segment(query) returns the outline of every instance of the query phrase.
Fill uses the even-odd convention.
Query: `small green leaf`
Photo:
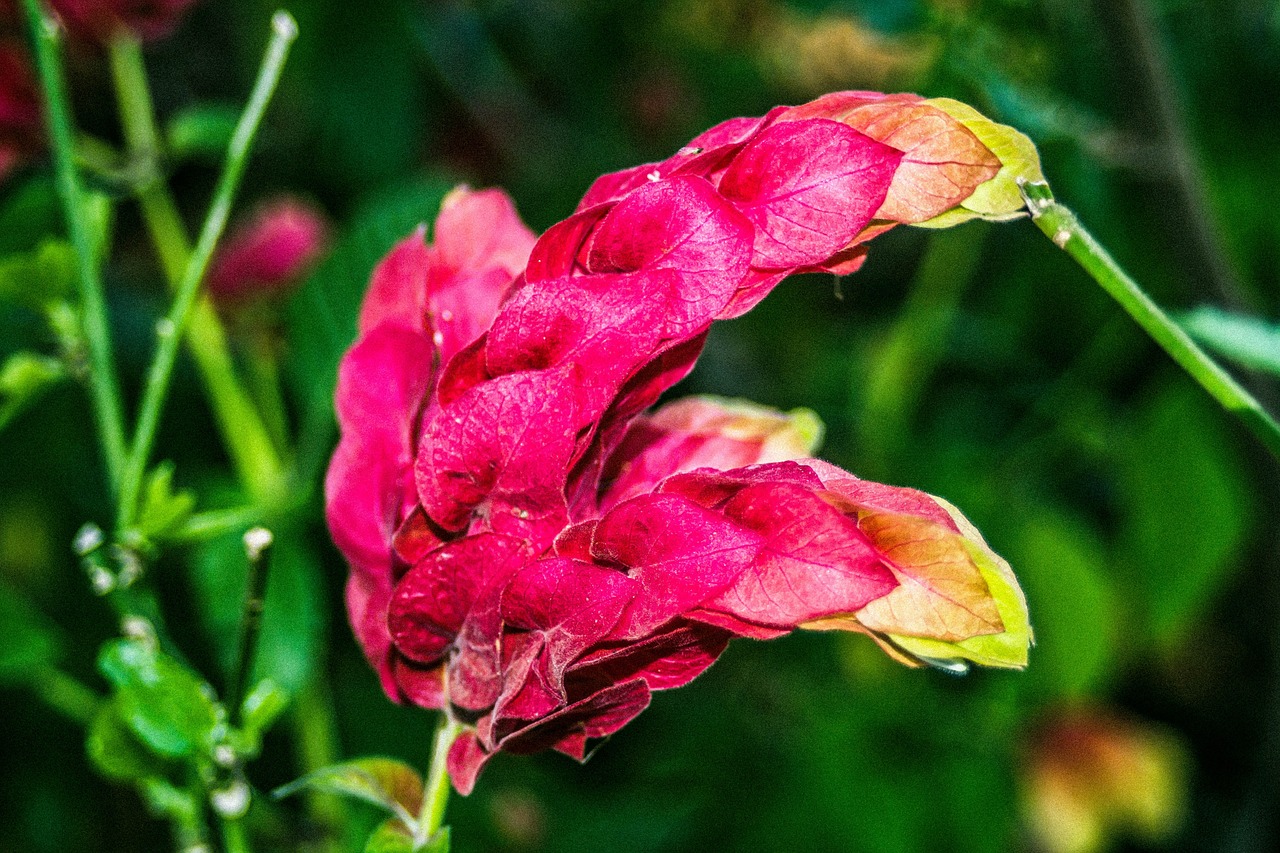
[[[44,311],[52,304],[64,301],[72,294],[75,275],[75,255],[71,245],[62,240],[47,239],[34,250],[8,255],[0,259],[0,300],[17,303],[38,311]]]
[[[118,700],[105,702],[89,726],[86,744],[87,753],[95,767],[106,777],[124,781],[139,781],[144,779],[162,777],[166,770],[165,762],[138,739],[124,719]]]
[[[240,713],[241,729],[257,743],[289,705],[290,696],[270,679],[262,679],[243,700]]]
[[[1210,306],[1202,306],[1181,317],[1181,324],[1188,333],[1200,343],[1247,368],[1280,375],[1280,324],[1268,322],[1259,318],[1229,312]]]
[[[386,810],[408,825],[413,824],[423,798],[423,786],[421,778],[415,770],[399,760],[381,757],[370,757],[347,762],[318,770],[276,790],[273,795],[278,798],[289,796],[304,789],[340,794],[370,803]]]
[[[122,718],[138,738],[159,755],[175,758],[188,757],[207,751],[212,746],[223,715],[208,684],[180,663],[140,640],[120,639],[106,643],[99,657],[99,669],[116,688],[116,700]]]
[[[54,626],[7,583],[0,581],[0,634],[0,683],[22,683],[39,676],[42,671],[58,662],[63,644]]]
[[[377,827],[368,840],[364,849],[364,853],[414,853],[414,843],[412,832],[399,817],[390,817]]]
[[[190,157],[218,159],[224,155],[234,133],[240,111],[233,106],[221,104],[198,104],[183,110],[171,120],[166,129],[166,139],[169,152],[175,158],[182,159]]]
[[[29,352],[18,352],[10,355],[0,367],[0,429],[4,428],[15,416],[38,400],[41,395],[68,375],[65,365],[60,360]]]
[[[188,490],[174,491],[172,485],[174,467],[171,462],[163,462],[152,470],[145,485],[141,509],[139,513],[138,530],[148,539],[161,540],[185,523],[193,510],[196,502],[195,494]]]
[[[1014,128],[994,122],[966,104],[947,98],[937,98],[927,101],[957,119],[1000,159],[1002,167],[994,177],[982,184],[961,204],[961,208],[985,219],[998,220],[1017,216],[1025,205],[1017,184],[1018,178],[1030,181],[1044,181],[1037,149],[1029,138]],[[941,228],[945,217],[947,224],[955,224],[970,217],[952,210],[925,224]]]

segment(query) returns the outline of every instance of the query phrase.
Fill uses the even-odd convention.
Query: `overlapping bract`
[[[953,209],[1000,172],[1003,162],[956,118],[916,96],[841,93],[755,119],[733,119],[703,134],[669,160],[599,178],[573,215],[534,241],[501,193],[459,191],[445,202],[430,247],[419,233],[398,245],[377,269],[360,318],[360,338],[343,361],[336,399],[343,435],[326,480],[329,527],[353,568],[346,598],[356,633],[391,697],[449,711],[474,723],[449,753],[450,776],[464,793],[491,754],[553,748],[581,758],[588,739],[613,733],[647,705],[651,691],[683,685],[711,664],[733,636],[773,638],[799,627],[863,630],[900,658],[1022,666],[1030,636],[1023,599],[1008,568],[954,508],[923,493],[869,483],[808,456],[817,431],[812,419],[704,397],[641,414],[693,366],[711,322],[744,313],[785,276],[803,270],[852,271],[861,261],[863,241],[897,224],[925,222]]]

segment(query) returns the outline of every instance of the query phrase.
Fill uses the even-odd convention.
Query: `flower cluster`
[[[975,192],[998,181],[1006,164],[951,103],[850,91],[718,125],[666,160],[602,177],[589,189],[575,213],[535,240],[499,191],[456,191],[443,205],[430,246],[419,232],[398,245],[376,270],[359,319],[359,338],[341,365],[336,405],[343,434],[326,481],[327,517],[335,540],[352,566],[346,601],[357,636],[392,698],[446,711],[471,724],[449,753],[454,786],[466,793],[492,754],[553,749],[581,758],[589,739],[613,733],[647,706],[652,690],[682,686],[710,665],[733,637],[774,638],[799,627],[867,632],[900,660],[1022,666],[1030,636],[1023,597],[1011,572],[955,508],[922,492],[870,483],[808,456],[813,430],[804,418],[703,398],[644,412],[691,369],[713,321],[743,314],[790,273],[815,270],[851,273],[863,260],[866,240],[891,226],[1001,213]]]

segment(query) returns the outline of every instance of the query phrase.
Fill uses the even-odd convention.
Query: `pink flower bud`
[[[225,305],[240,302],[254,297],[274,294],[297,282],[324,249],[328,238],[328,226],[323,216],[314,208],[294,198],[280,197],[261,205],[246,221],[240,222],[225,241],[213,260],[206,280],[209,291],[215,300]]]

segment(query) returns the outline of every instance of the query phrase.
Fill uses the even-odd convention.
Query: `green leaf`
[[[1203,306],[1184,315],[1180,321],[1184,329],[1200,343],[1247,368],[1280,375],[1280,325],[1254,317],[1225,311],[1211,306]]]
[[[278,798],[285,797],[306,789],[342,795],[363,801],[385,809],[407,825],[413,824],[423,798],[423,784],[418,772],[400,760],[382,757],[368,757],[320,769],[276,790],[272,795]]]
[[[6,582],[0,581],[0,635],[0,683],[7,684],[23,683],[39,676],[42,671],[58,662],[64,644],[55,627],[21,595]]]
[[[1112,674],[1122,611],[1109,577],[1112,562],[1097,532],[1082,519],[1045,511],[1026,521],[1009,549],[1026,590],[1039,641],[1032,665],[1025,675],[1027,688],[1049,701],[1084,699],[1099,692]]]
[[[10,355],[0,367],[0,430],[19,413],[37,400],[45,391],[68,375],[65,366],[60,360],[29,352],[18,352]]]
[[[212,746],[223,715],[213,696],[212,688],[189,669],[145,642],[132,639],[121,639],[107,642],[99,657],[99,669],[116,688],[116,701],[121,717],[138,738],[159,755],[175,758],[189,757],[208,751]]]
[[[192,157],[217,161],[224,156],[234,132],[239,116],[239,110],[230,104],[195,104],[183,110],[170,121],[165,130],[165,134],[168,151],[174,158],[181,159]]]
[[[195,507],[196,499],[194,493],[185,489],[174,492],[172,484],[174,465],[167,461],[159,464],[151,471],[145,484],[137,525],[139,532],[149,540],[161,540],[184,524]]]
[[[75,255],[71,245],[62,240],[47,239],[35,250],[10,254],[0,259],[0,300],[17,303],[38,311],[44,311],[52,304],[64,301],[72,294],[75,275]]]
[[[271,727],[288,706],[290,698],[288,694],[270,679],[263,679],[257,683],[243,701],[240,712],[241,730],[256,743],[260,742],[261,738]]]
[[[1177,380],[1155,391],[1148,405],[1124,431],[1131,439],[1117,463],[1121,521],[1119,543],[1123,564],[1128,568],[1140,611],[1144,612],[1155,643],[1175,644],[1198,617],[1233,568],[1237,567],[1256,508],[1246,485],[1249,480],[1238,453],[1234,451],[1220,414],[1209,406],[1201,391],[1190,383]]]
[[[327,616],[324,582],[313,546],[299,533],[288,529],[276,531],[264,601],[261,628],[251,676],[256,680],[269,678],[289,695],[296,695],[309,682],[322,658]],[[190,565],[193,590],[198,604],[196,610],[222,672],[229,677],[235,667],[248,567],[241,536],[236,532],[201,543]]]
[[[1000,159],[1002,167],[994,177],[980,185],[961,205],[968,215],[952,210],[930,221],[925,226],[943,227],[977,216],[998,221],[1019,215],[1024,205],[1017,183],[1018,179],[1030,181],[1044,181],[1037,149],[1029,138],[1014,128],[994,122],[966,104],[947,98],[936,98],[928,101],[960,122]]]
[[[63,233],[63,219],[61,207],[52,178],[40,176],[27,181],[10,192],[6,201],[0,208],[0,257],[16,252],[26,252],[35,248],[51,234]]]
[[[392,817],[387,819],[377,827],[368,840],[364,849],[364,853],[413,853],[414,849],[412,832],[400,818]]]
[[[166,771],[166,763],[157,755],[146,747],[135,735],[124,717],[118,699],[104,703],[90,725],[87,737],[86,747],[89,758],[100,773],[109,778],[125,781],[137,781],[145,779],[162,777]]]

